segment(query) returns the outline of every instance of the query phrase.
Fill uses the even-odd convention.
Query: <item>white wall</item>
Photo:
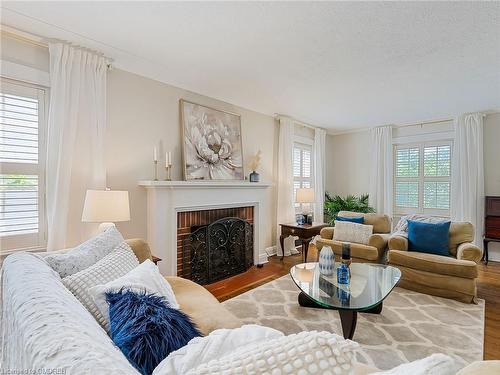
[[[277,137],[278,125],[272,117],[247,110],[238,107],[120,70],[113,70],[109,73],[108,86],[108,130],[106,143],[107,147],[107,180],[109,188],[129,190],[132,215],[131,222],[119,223],[119,229],[129,237],[144,237],[146,233],[146,194],[145,189],[137,186],[137,180],[153,178],[152,152],[154,144],[160,147],[162,158],[165,150],[171,150],[173,161],[173,179],[177,180],[182,179],[182,153],[179,114],[179,99],[183,98],[198,103],[240,114],[242,123],[242,134],[244,159],[248,159],[260,149],[262,151],[261,180],[267,182],[274,182],[274,161],[277,150]],[[267,209],[267,215],[275,218],[274,187],[269,189],[269,201],[274,203]],[[264,228],[267,232],[266,246],[271,246],[273,241],[274,228]],[[161,162],[159,176],[163,179],[165,171]]]
[[[485,194],[488,196],[500,196],[500,114],[486,116],[484,127],[484,154],[485,176]],[[489,256],[491,260],[500,261],[500,243],[489,243]]]
[[[369,193],[369,146],[369,131],[362,131],[360,132],[349,133],[333,136],[327,134],[326,141],[326,191],[332,194],[344,196],[350,194],[359,195]]]
[[[161,148],[164,159],[164,150],[173,151],[173,179],[182,179],[181,156],[181,142],[179,112],[179,99],[183,98],[197,103],[240,114],[242,123],[243,158],[247,160],[260,149],[262,153],[262,163],[259,170],[261,181],[274,183],[276,164],[278,125],[274,118],[207,97],[120,70],[114,69],[108,72],[107,103],[108,128],[106,136],[106,151],[107,185],[112,189],[121,189],[130,191],[131,221],[116,224],[126,238],[139,237],[146,237],[146,190],[137,186],[137,181],[145,179],[153,179],[152,150],[155,145]],[[16,39],[9,35],[1,34],[1,59],[49,72],[49,56],[46,48]],[[80,218],[84,197],[77,196],[71,201],[68,240],[67,246],[71,246],[84,240],[87,224],[80,223]],[[276,223],[275,191],[274,186],[268,189],[268,201],[273,203],[267,208],[267,215],[272,218],[271,222]],[[266,233],[266,246],[272,246],[275,241],[275,223],[272,227],[262,228]],[[163,164],[160,163],[160,176],[164,177]],[[246,175],[248,169],[245,164]]]

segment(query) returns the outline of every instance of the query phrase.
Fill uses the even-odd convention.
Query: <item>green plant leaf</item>
[[[333,196],[326,192],[325,191],[324,214],[325,218],[325,222],[333,226],[335,220],[337,216],[340,211],[350,211],[364,213],[374,213],[375,211],[369,204],[369,194],[363,194],[358,197],[353,195],[347,195],[346,197],[342,197],[338,195]]]

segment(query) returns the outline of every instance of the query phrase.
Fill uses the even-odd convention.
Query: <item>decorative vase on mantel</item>
[[[256,171],[252,171],[254,172],[250,173],[249,178],[250,182],[259,182],[260,176]]]
[[[325,246],[321,249],[319,257],[319,269],[321,274],[325,276],[331,276],[334,274],[335,256],[334,252],[330,246]]]

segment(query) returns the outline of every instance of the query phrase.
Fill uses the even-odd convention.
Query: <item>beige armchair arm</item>
[[[475,245],[471,243],[463,243],[457,246],[457,259],[462,260],[468,260],[476,262],[474,263],[479,263],[482,257],[482,251],[480,248]]]
[[[321,238],[328,239],[333,239],[334,231],[334,227],[326,227],[321,229],[320,234]]]
[[[407,251],[408,249],[408,239],[402,236],[394,235],[389,238],[388,244],[389,250],[400,250]]]
[[[376,248],[378,252],[378,257],[381,258],[385,251],[387,247],[388,239],[389,241],[390,234],[372,234],[369,238],[368,245]]]
[[[375,247],[380,251],[384,251],[387,246],[388,241],[390,236],[390,234],[372,234],[369,238],[368,246],[369,245]]]

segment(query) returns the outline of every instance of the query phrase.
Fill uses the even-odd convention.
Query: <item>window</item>
[[[396,214],[421,213],[433,214],[443,216],[449,216],[451,183],[451,142],[426,143],[413,145],[399,145],[395,147],[394,177],[394,210]]]
[[[295,142],[293,149],[293,164],[294,202],[295,202],[297,188],[313,188],[313,165],[312,142],[311,144],[300,142]],[[299,213],[312,210],[312,204],[301,204],[295,203],[296,212]]]
[[[41,247],[45,244],[44,180],[44,151],[45,109],[45,92],[43,88],[13,81],[2,78],[0,92],[0,239],[2,251]]]

